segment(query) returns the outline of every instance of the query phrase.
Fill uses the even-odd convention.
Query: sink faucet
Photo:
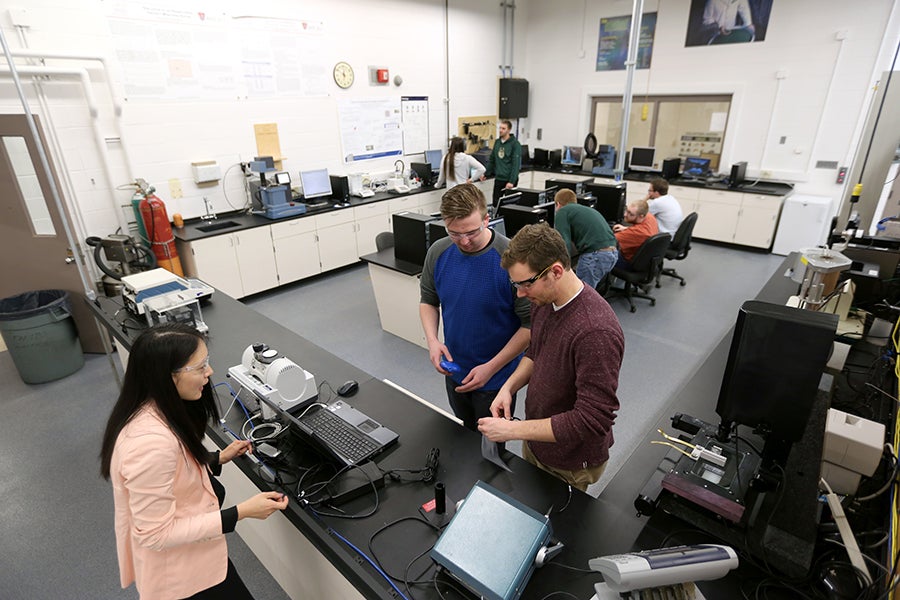
[[[208,199],[208,197],[204,196],[203,199],[206,211],[205,215],[201,216],[201,220],[213,220],[218,218],[212,206],[212,203]]]

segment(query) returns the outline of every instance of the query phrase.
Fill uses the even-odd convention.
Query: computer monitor
[[[583,147],[577,146],[563,146],[561,160],[561,165],[566,166],[572,166],[581,167],[583,160]]]
[[[299,174],[304,198],[308,199],[332,195],[331,181],[327,169],[318,169],[320,170],[302,171]]]
[[[633,147],[630,152],[629,169],[633,171],[643,171],[647,172],[656,170],[654,165],[655,163],[655,148],[651,147]]]
[[[754,300],[745,302],[739,311],[715,411],[722,417],[719,438],[727,437],[734,423],[760,429],[768,441],[793,443],[801,439],[814,403],[819,383],[832,349],[838,316]]]
[[[701,177],[705,176],[709,173],[711,160],[707,158],[693,157],[685,157],[683,164],[683,175],[691,177]]]
[[[429,163],[421,163],[414,162],[409,165],[410,167],[415,174],[422,182],[426,187],[434,184],[435,180],[431,166]]]
[[[521,144],[521,165],[531,165],[531,159],[530,154],[529,145],[525,144]]]
[[[535,148],[534,152],[533,161],[534,166],[539,167],[544,167],[549,166],[550,162],[549,155],[549,150],[540,148]]]
[[[426,150],[424,154],[425,154],[425,161],[429,163],[433,171],[438,171],[440,168],[441,162],[443,155],[441,149],[436,149],[432,150]]]
[[[593,160],[592,174],[611,176],[614,174],[616,155],[615,147],[611,145],[599,145],[597,149],[596,156]]]

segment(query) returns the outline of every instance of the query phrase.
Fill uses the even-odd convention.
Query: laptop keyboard
[[[305,416],[301,419],[315,434],[337,454],[355,463],[367,457],[377,450],[379,446],[375,441],[361,433],[348,423],[327,409],[321,409],[313,413]]]

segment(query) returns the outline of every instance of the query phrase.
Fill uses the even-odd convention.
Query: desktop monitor
[[[634,147],[631,149],[628,168],[633,171],[640,171],[651,172],[655,170],[655,148],[651,147]]]
[[[527,165],[531,164],[531,159],[530,154],[529,145],[525,144],[521,144],[521,165]]]
[[[728,434],[732,423],[758,428],[767,434],[767,441],[792,443],[801,439],[814,404],[819,383],[832,349],[838,319],[837,315],[758,301],[746,301],[739,311],[715,411],[722,417],[720,438]]]
[[[705,176],[709,173],[711,160],[707,158],[693,157],[687,157],[684,159],[683,170],[683,175],[694,177],[701,177]]]
[[[412,162],[410,168],[426,187],[434,184],[435,180],[430,163],[422,163]]]
[[[593,160],[592,174],[611,176],[614,174],[616,155],[615,147],[611,145],[599,145],[596,154]]]
[[[426,150],[424,154],[425,154],[425,161],[430,164],[433,171],[438,171],[440,168],[442,157],[442,152],[439,148],[434,150]]]
[[[566,166],[575,166],[580,168],[583,162],[583,148],[579,146],[563,146],[561,158],[561,165]]]
[[[533,161],[534,166],[539,167],[544,167],[549,166],[550,162],[549,151],[546,149],[539,148],[535,148],[534,152]]]
[[[308,199],[332,195],[331,181],[327,169],[318,169],[320,170],[302,171],[299,174],[304,198]]]

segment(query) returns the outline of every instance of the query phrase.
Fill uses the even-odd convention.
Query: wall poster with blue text
[[[691,4],[685,46],[694,46],[757,42],[765,41],[773,0],[691,0]]]
[[[605,17],[600,19],[600,23],[596,71],[624,70],[628,52],[631,23],[631,15],[616,17]],[[641,27],[636,64],[637,69],[649,69],[651,62],[657,16],[656,12],[643,14],[641,20]]]

